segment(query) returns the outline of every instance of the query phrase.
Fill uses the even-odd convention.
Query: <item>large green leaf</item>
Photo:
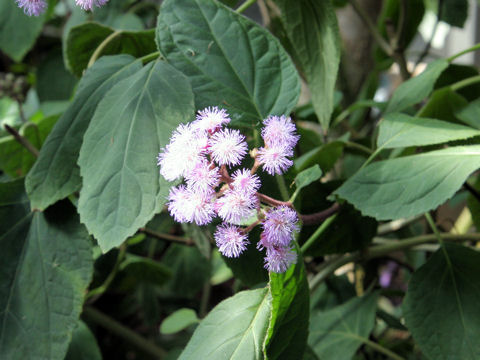
[[[24,14],[23,10],[19,8],[14,0],[10,1],[0,1],[0,50],[17,62],[21,61],[30,48],[34,45],[36,39],[40,34],[44,23],[48,15],[44,14],[38,17],[30,17]],[[50,1],[51,8],[54,2]]]
[[[435,208],[453,196],[472,172],[480,167],[480,146],[458,146],[426,153],[373,163],[367,166],[346,181],[335,193],[350,202],[364,214],[380,220],[394,219],[418,215]]]
[[[217,305],[202,321],[178,360],[202,359],[219,360],[229,359],[234,360],[258,360],[263,359],[263,344],[267,331],[271,309],[271,300],[268,288],[260,289],[241,292]]]
[[[271,114],[288,114],[297,103],[300,89],[300,84],[297,72],[290,59],[277,40],[266,30],[216,1],[208,0],[166,0],[162,5],[158,21],[156,38],[160,50],[169,62],[189,77],[194,91],[197,108],[202,108],[213,105],[220,105],[228,110],[234,121],[242,121],[247,124],[254,124]]]
[[[374,325],[375,316],[378,293],[374,293],[358,298],[354,298],[343,304],[326,311],[319,311],[312,313],[310,320],[310,334],[308,342],[317,355],[322,359],[349,360],[352,358],[358,348],[367,340]]]
[[[112,28],[93,22],[87,22],[71,28],[68,34],[65,51],[67,67],[77,76],[81,76],[84,69],[86,69],[90,59],[97,48],[105,41],[104,46],[99,55],[128,54],[139,57],[156,51],[154,40],[154,30],[134,31],[115,30]],[[109,36],[110,38],[106,41]]]
[[[88,327],[83,321],[79,321],[77,327],[74,331],[72,335],[72,340],[69,346],[68,351],[66,355],[65,360],[102,360],[102,356],[95,337],[92,333]]]
[[[271,302],[272,312],[265,345],[266,357],[271,360],[276,359],[288,359],[301,358],[306,346],[308,334],[309,308],[309,302],[310,294],[303,261],[300,254],[296,264],[292,266],[284,273],[270,273],[270,291],[272,298]]]
[[[171,184],[161,178],[155,160],[160,149],[166,145],[173,130],[182,122],[191,120],[194,115],[193,95],[188,79],[168,64],[158,61],[147,65],[140,71],[116,84],[104,97],[99,104],[84,137],[78,162],[83,182],[78,208],[81,219],[86,225],[89,232],[95,236],[102,250],[106,251],[121,244],[127,237],[132,235],[162,209]]]
[[[82,308],[86,289],[91,279],[93,268],[91,245],[88,235],[70,204],[60,204],[44,213],[31,213],[28,208],[28,200],[24,192],[22,179],[12,183],[0,183],[0,218],[9,220],[0,225],[0,246],[2,250],[2,262],[0,288],[0,359],[63,359]]]
[[[393,112],[399,112],[421,101],[428,96],[431,92],[437,79],[440,75],[448,66],[448,61],[444,59],[440,59],[433,62],[419,75],[410,79],[399,86],[394,93],[386,109],[386,113]]]
[[[426,263],[413,274],[409,284],[403,307],[407,327],[425,355],[429,358],[438,360],[449,359],[460,359],[471,360],[480,358],[480,309],[478,305],[480,301],[480,255],[477,251],[458,245],[447,243],[436,252]]]
[[[135,62],[133,57],[126,55],[119,55],[100,59],[91,69],[90,68],[80,82],[77,92],[73,102],[57,122],[42,148],[38,159],[26,179],[26,188],[32,203],[32,208],[42,210],[61,199],[80,189],[81,185],[81,180],[77,161],[83,137],[98,104],[113,85],[141,69],[141,62]]]
[[[455,112],[456,117],[465,123],[477,129],[480,129],[480,99],[477,99],[466,106],[460,109]]]
[[[282,20],[294,52],[294,59],[299,64],[308,83],[312,98],[312,102],[317,116],[323,128],[327,131],[330,121],[330,117],[334,107],[334,92],[341,53],[340,46],[341,42],[335,12],[330,0],[319,1],[311,0],[275,0],[282,12]]]
[[[412,117],[405,114],[397,113],[390,113],[385,116],[379,127],[379,133],[376,146],[384,148],[391,148],[428,145],[435,144],[464,139],[480,135],[480,131],[469,127],[444,121],[428,118]]]

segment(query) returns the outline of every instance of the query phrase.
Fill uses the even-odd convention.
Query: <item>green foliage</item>
[[[94,335],[92,333],[85,323],[81,321],[79,321],[77,326],[72,335],[72,339],[67,352],[65,359],[68,360],[101,360],[102,356]]]
[[[271,310],[271,296],[267,288],[254,290],[243,291],[217,305],[201,322],[179,359],[208,358],[213,360],[234,359],[263,359],[263,343],[267,332]]]
[[[163,321],[160,328],[160,332],[163,334],[173,334],[178,332],[190,326],[199,322],[196,313],[191,309],[183,308],[173,313]]]
[[[183,75],[167,64],[159,61],[150,64],[129,77],[119,82],[108,91],[100,102],[85,134],[78,162],[83,182],[78,208],[82,221],[98,241],[103,251],[107,251],[120,244],[129,236],[133,235],[139,227],[144,226],[163,206],[170,184],[160,176],[156,167],[152,163],[161,147],[166,145],[173,130],[181,123],[192,119],[194,113],[193,96],[189,83]]]
[[[354,298],[343,304],[326,311],[316,311],[312,313],[310,320],[310,334],[308,342],[311,347],[320,358],[328,359],[333,358],[341,360],[347,360],[352,358],[358,348],[367,341],[374,325],[376,305],[378,297],[378,293],[374,293],[358,298]]]
[[[480,167],[480,146],[458,146],[411,156],[376,162],[365,167],[344,183],[335,193],[350,202],[365,215],[374,217],[379,220],[397,219],[421,214],[437,207],[453,196],[470,174]]]
[[[160,52],[165,56],[168,62],[188,76],[191,82],[195,97],[196,108],[201,109],[208,106],[219,105],[228,111],[234,122],[248,126],[254,125],[271,114],[289,114],[297,102],[300,90],[300,84],[297,72],[290,59],[278,40],[264,29],[244,17],[233,12],[216,1],[190,0],[168,0],[163,3],[157,25],[156,37]],[[202,37],[191,36],[202,32]]]
[[[92,257],[90,240],[85,229],[79,222],[78,217],[69,204],[60,204],[44,213],[31,213],[23,187],[23,180],[0,184],[0,214],[2,219],[11,218],[11,227],[4,223],[0,228],[0,244],[4,253],[4,259],[2,263],[2,285],[0,289],[0,321],[3,325],[0,334],[0,358],[11,359],[42,358],[63,359],[82,308],[86,288],[91,280],[92,270]]]
[[[340,59],[340,37],[334,9],[330,0],[321,1],[303,0],[277,0],[276,2],[281,10],[283,23],[293,50],[293,58],[300,66],[301,71],[308,82],[312,97],[312,103],[318,119],[324,130],[328,130],[330,119],[334,106],[334,91]]]
[[[480,301],[479,284],[480,280],[471,274],[478,274],[480,270],[480,255],[477,251],[453,244],[445,244],[429,259],[427,263],[417,270],[410,281],[403,307],[407,327],[410,331],[424,353],[428,358],[439,359],[459,358],[464,359],[477,359],[480,355],[480,345],[477,340],[480,332],[478,302]]]

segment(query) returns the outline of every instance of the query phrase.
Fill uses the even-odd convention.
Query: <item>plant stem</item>
[[[444,245],[441,234],[436,225],[435,222],[429,212],[428,212],[424,214],[424,215],[429,225],[433,231],[440,245],[442,246]]]
[[[378,226],[377,235],[383,235],[392,232],[394,232],[420,219],[424,215],[422,215],[413,217],[410,218],[394,220],[392,221]]]
[[[163,359],[167,354],[167,352],[153,343],[140,336],[136,333],[123,325],[117,321],[92,307],[84,307],[83,315],[92,321],[108,330],[112,333],[125,340],[139,349],[157,359]]]
[[[102,285],[88,292],[86,296],[86,300],[90,300],[90,303],[94,301],[106,291],[115,277],[118,271],[120,264],[125,257],[126,249],[126,245],[125,243],[120,246],[116,261],[112,270],[108,276],[105,280]]]
[[[301,249],[302,254],[304,254],[311,246],[317,239],[330,225],[335,219],[337,216],[337,214],[334,214],[326,219],[317,229],[307,240],[302,246]]]
[[[466,182],[463,185],[468,192],[473,196],[477,199],[476,200],[480,202],[480,193],[472,186]]]
[[[384,347],[377,343],[365,338],[364,340],[363,340],[365,344],[378,352],[383,354],[386,355],[389,359],[400,360],[407,360],[403,357],[399,356],[399,355],[394,353],[390,350]]]
[[[461,56],[470,52],[475,51],[480,49],[480,43],[479,43],[475,45],[454,55],[448,58],[447,57],[447,61],[451,62]]]
[[[259,200],[269,205],[274,206],[286,206],[292,208],[293,208],[293,204],[291,202],[285,201],[281,201],[270,197],[264,194],[257,192],[257,197],[258,195]]]
[[[39,151],[24,137],[19,134],[16,129],[13,128],[6,124],[4,124],[4,127],[8,133],[9,133],[14,137],[16,141],[22,145],[26,150],[30,152],[33,156],[38,157],[39,155]]]
[[[142,61],[143,64],[145,64],[152,60],[154,60],[161,56],[160,52],[158,51],[146,55],[138,59],[138,60]]]
[[[332,206],[322,211],[312,214],[299,214],[300,219],[304,225],[311,225],[318,224],[324,221],[340,210],[340,206],[338,203],[334,203]]]
[[[364,10],[357,2],[356,0],[348,0],[357,14],[365,24],[373,37],[382,50],[390,56],[393,52],[389,44],[382,36],[375,25],[373,23],[368,15]]]
[[[145,228],[140,228],[139,231],[145,233],[145,234],[160,240],[166,240],[172,242],[178,243],[189,246],[193,246],[194,242],[189,238],[171,235],[169,234],[159,233],[149,229]]]
[[[88,63],[87,68],[90,68],[100,56],[102,52],[111,41],[116,37],[121,34],[122,34],[122,30],[119,30],[115,31],[102,41],[99,45],[95,50],[90,59]]]
[[[254,4],[257,0],[246,0],[243,4],[236,9],[236,10],[237,13],[241,13],[247,9],[249,7]]]
[[[284,178],[282,175],[275,175],[275,178],[282,197],[284,201],[288,201],[289,197],[290,197],[289,194]]]
[[[460,89],[476,83],[480,82],[480,75],[475,76],[471,77],[470,77],[457,82],[451,85],[450,86],[450,87],[452,91],[456,91]]]
[[[444,0],[439,0],[438,4],[437,17],[436,21],[433,28],[432,33],[424,49],[420,55],[419,56],[416,62],[415,61],[414,70],[419,64],[428,54],[430,50],[431,46],[432,43],[439,25],[440,19],[442,16],[443,4]]]
[[[360,259],[367,260],[380,257],[395,251],[399,251],[424,244],[438,241],[438,238],[436,234],[426,234],[428,235],[423,235],[391,242],[383,245],[378,245],[372,246],[365,250],[343,255],[337,258],[322,264],[321,269],[312,279],[310,282],[310,290],[313,291],[327,278],[337,269],[346,264]],[[439,235],[442,240],[454,241],[458,241],[458,242],[471,240],[476,241],[480,241],[480,233],[470,234],[456,234],[444,233]]]
[[[374,151],[367,147],[363,145],[353,142],[349,141],[345,141],[344,143],[347,148],[355,149],[363,152],[369,155],[372,155]]]

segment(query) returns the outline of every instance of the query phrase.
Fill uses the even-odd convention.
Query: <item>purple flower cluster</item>
[[[23,9],[24,13],[29,16],[38,16],[42,14],[46,10],[47,6],[47,0],[15,0],[19,8]],[[91,10],[95,6],[100,7],[107,3],[109,0],[75,0],[76,5],[80,6],[83,10]]]
[[[266,119],[261,133],[264,140],[264,146],[256,152],[255,163],[253,169],[241,168],[230,174],[228,169],[240,165],[248,151],[246,140],[239,130],[227,128],[230,118],[224,109],[209,107],[199,112],[194,122],[179,125],[172,135],[169,143],[160,152],[157,159],[161,175],[168,181],[184,179],[186,183],[171,188],[168,198],[167,209],[177,222],[194,223],[198,225],[207,225],[218,215],[224,222],[216,228],[215,240],[220,252],[226,257],[237,257],[246,249],[249,242],[247,233],[257,224],[262,222],[264,230],[257,247],[261,250],[266,249],[265,266],[269,271],[284,272],[291,264],[296,262],[296,255],[291,246],[298,220],[295,210],[285,206],[262,209],[257,191],[261,185],[260,178],[254,173],[260,165],[269,174],[283,174],[292,164],[293,149],[299,138],[294,125],[288,117],[271,116]],[[239,226],[255,216],[259,218],[246,228]]]

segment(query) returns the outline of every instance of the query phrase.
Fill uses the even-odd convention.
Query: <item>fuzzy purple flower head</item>
[[[23,9],[23,10],[26,15],[31,16],[40,16],[46,10],[47,6],[47,4],[45,0],[15,0],[19,8]]]
[[[76,5],[80,6],[83,10],[92,10],[93,6],[100,7],[104,5],[109,1],[107,0],[75,0]]]
[[[217,215],[224,222],[217,227],[214,237],[219,250],[225,257],[238,257],[248,248],[248,232],[261,223],[264,228],[256,247],[260,250],[266,250],[265,267],[271,272],[285,272],[290,265],[296,262],[296,254],[292,246],[298,220],[295,210],[287,206],[271,207],[279,204],[272,199],[259,193],[261,181],[255,173],[262,164],[264,170],[271,175],[284,173],[292,164],[293,149],[298,141],[295,126],[289,117],[281,116],[271,116],[264,120],[264,127],[261,134],[264,140],[264,147],[250,153],[254,160],[254,167],[237,169],[230,174],[228,168],[239,166],[249,151],[245,136],[238,130],[227,128],[230,119],[226,111],[217,107],[209,107],[198,112],[196,120],[191,123],[179,125],[172,135],[169,142],[159,153],[157,163],[160,167],[160,174],[168,181],[183,179],[185,183],[170,189],[167,205],[168,210],[177,222],[204,225],[211,223]]]

